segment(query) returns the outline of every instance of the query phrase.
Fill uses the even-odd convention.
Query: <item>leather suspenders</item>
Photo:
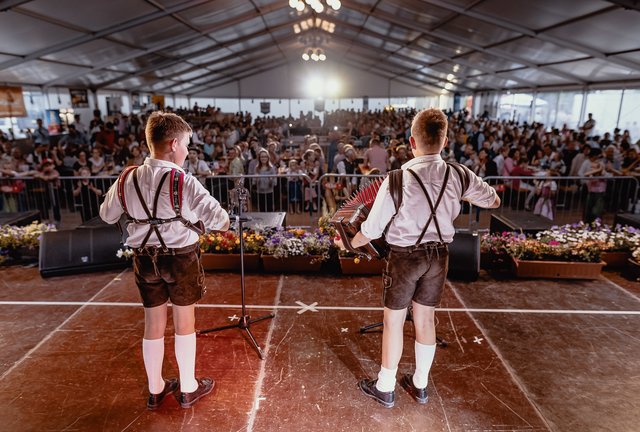
[[[149,230],[138,249],[143,249],[146,245],[152,233],[155,233],[164,251],[170,250],[168,249],[165,242],[160,233],[158,226],[167,223],[179,221],[186,227],[201,235],[204,231],[204,227],[201,222],[194,224],[182,216],[181,210],[184,174],[180,171],[175,169],[165,172],[162,176],[153,200],[153,211],[150,211],[145,201],[140,188],[137,173],[137,167],[128,167],[120,176],[118,180],[118,196],[128,222],[132,223],[149,225]],[[137,219],[132,217],[129,212],[126,203],[124,191],[126,178],[129,174],[133,175],[133,183],[139,202],[147,217],[146,219]],[[164,184],[168,176],[170,176],[169,195],[175,215],[175,217],[169,218],[157,218],[158,201]]]
[[[416,246],[420,245],[425,234],[432,221],[433,221],[439,238],[440,242],[444,242],[436,214],[437,209],[440,204],[448,183],[451,168],[448,164],[447,166],[441,189],[437,198],[434,204],[429,195],[424,184],[418,175],[410,168],[406,170],[415,178],[423,192],[427,200],[431,213],[415,245]]]

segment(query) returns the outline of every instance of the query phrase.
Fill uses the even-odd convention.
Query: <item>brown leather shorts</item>
[[[187,306],[195,303],[201,299],[205,291],[204,278],[204,271],[200,261],[200,255],[199,244],[173,250],[173,253],[164,253],[159,249],[153,252],[143,251],[135,251],[134,260],[134,270],[136,283],[145,308],[150,308],[162,305],[170,299],[173,304],[179,306]],[[155,252],[157,252],[155,266],[153,261]]]
[[[401,310],[410,306],[412,301],[421,305],[435,307],[439,305],[443,291],[448,269],[448,245],[443,243],[428,243],[414,250],[410,248],[401,248],[393,246],[388,256],[386,269],[383,273],[383,303],[385,307],[395,310]]]

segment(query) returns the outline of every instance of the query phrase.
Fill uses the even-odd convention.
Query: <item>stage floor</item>
[[[185,411],[170,397],[157,412],[146,411],[146,382],[141,353],[143,318],[131,270],[42,279],[34,267],[3,267],[0,296],[0,407],[1,429],[8,431],[368,431],[637,431],[640,418],[640,288],[613,275],[594,281],[545,281],[497,280],[485,273],[474,283],[448,283],[441,309],[436,313],[438,335],[449,342],[448,348],[438,348],[429,383],[430,402],[425,406],[417,405],[398,385],[396,407],[387,410],[361,394],[355,385],[360,378],[375,376],[379,368],[381,333],[359,334],[359,327],[381,320],[380,277],[355,277],[251,274],[247,279],[248,302],[255,317],[274,311],[276,318],[254,325],[252,329],[266,351],[266,360],[261,361],[237,329],[197,337],[197,376],[211,376],[217,381],[214,393]],[[207,292],[197,311],[198,329],[228,324],[240,314],[239,275],[212,272],[207,275]],[[410,371],[413,363],[412,331],[407,323],[404,351],[398,374]],[[178,376],[173,352],[173,331],[166,334],[165,377]]]

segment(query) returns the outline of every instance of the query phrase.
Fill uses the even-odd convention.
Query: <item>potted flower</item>
[[[508,246],[515,242],[523,240],[527,237],[524,234],[515,232],[505,232],[484,234],[481,238],[481,242],[480,246],[481,252],[481,267],[487,269],[509,269],[512,261],[509,252]]]
[[[47,224],[34,222],[26,226],[21,226],[5,225],[0,228],[0,263],[11,260],[15,261],[22,260],[37,260],[39,255],[39,246],[42,233],[56,230],[55,226],[51,224]]]
[[[586,235],[576,236],[572,235],[552,236],[538,233],[538,238],[529,238],[511,243],[508,247],[509,253],[513,259],[517,277],[559,278],[568,279],[594,279],[598,278],[605,263],[600,260],[601,242],[591,239]]]
[[[262,259],[265,271],[270,272],[316,272],[320,270],[322,262],[328,259],[332,244],[332,237],[318,230],[311,232],[300,229],[292,229],[275,228],[264,231],[265,241],[262,254]]]
[[[632,253],[631,258],[628,259],[629,265],[628,271],[628,275],[631,279],[636,280],[640,280],[640,245]]]
[[[633,251],[640,246],[640,230],[630,226],[621,226],[619,225],[612,229],[605,225],[605,231],[607,235],[603,249],[602,260],[607,263],[607,268],[622,268],[626,265]]]
[[[386,266],[386,261],[383,259],[369,257],[361,255],[357,255],[348,251],[340,251],[339,256],[340,267],[343,274],[381,274]]]
[[[599,219],[590,224],[586,224],[583,222],[556,227],[550,229],[539,233],[538,237],[543,237],[549,240],[556,240],[563,244],[566,240],[581,241],[589,240],[600,243],[601,259],[610,268],[617,268],[625,266],[631,253],[640,243],[640,231],[635,228],[628,226],[622,226],[618,225],[614,228],[602,223]]]
[[[227,231],[225,232],[213,232],[202,235],[200,239],[201,258],[201,262],[205,270],[240,270],[241,265],[240,260],[240,239],[238,235],[235,231]],[[259,254],[264,242],[264,238],[261,233],[253,230],[246,230],[243,232],[244,250],[244,267],[246,271],[256,271],[259,267]]]

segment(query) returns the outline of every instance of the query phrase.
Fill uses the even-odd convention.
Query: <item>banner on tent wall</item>
[[[47,128],[50,135],[56,135],[60,133],[62,129],[62,120],[60,114],[60,110],[56,109],[45,110],[45,124]]]
[[[70,96],[71,100],[72,108],[89,108],[88,93],[86,89],[69,89]]]
[[[363,111],[365,112],[369,110],[369,97],[367,96],[363,96]]]
[[[24,102],[23,95],[21,87],[4,86],[0,86],[0,117],[23,117],[27,116],[26,108]]]
[[[107,115],[111,116],[120,113],[122,108],[122,98],[119,96],[112,96],[110,97],[106,97],[107,111]]]
[[[266,115],[266,114],[270,113],[270,102],[261,102],[260,105],[261,113]]]
[[[317,112],[323,112],[325,109],[325,103],[324,99],[318,99],[314,100],[314,110]]]
[[[156,105],[157,109],[162,110],[164,109],[165,103],[165,99],[164,95],[152,95],[151,98],[151,103],[155,105]]]

